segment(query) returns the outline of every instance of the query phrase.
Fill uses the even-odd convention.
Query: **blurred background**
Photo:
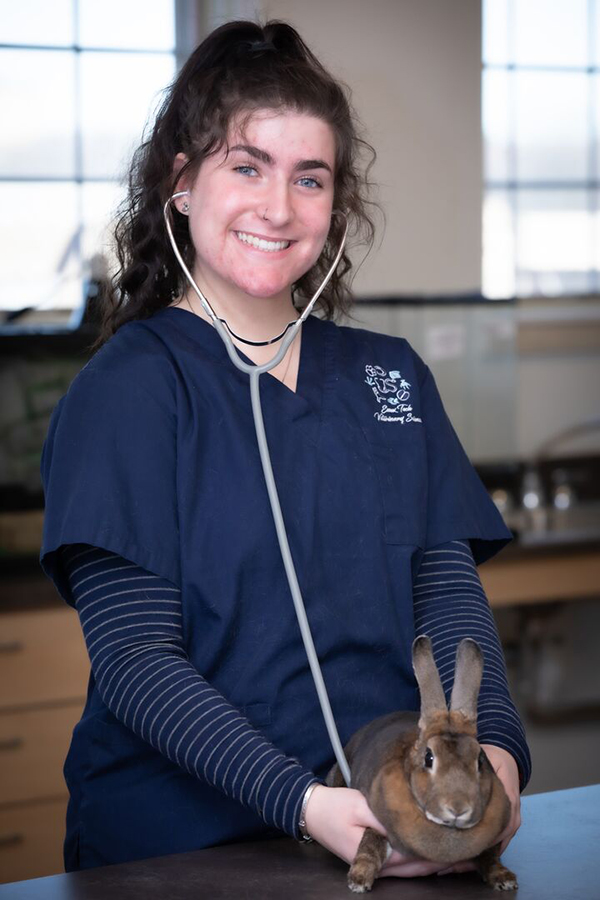
[[[357,113],[379,157],[371,173],[387,222],[355,280],[356,301],[349,324],[406,337],[432,368],[454,427],[516,540],[480,571],[505,647],[513,695],[524,719],[534,761],[527,794],[600,782],[600,679],[597,662],[600,609],[600,0],[189,0],[0,0],[0,255],[0,882],[61,872],[66,792],[61,766],[85,697],[89,664],[75,613],[64,606],[38,565],[44,501],[39,472],[41,450],[52,410],[86,360],[96,331],[98,303],[113,261],[109,225],[123,193],[126,165],[178,68],[208,31],[231,18],[283,18],[295,26],[320,59],[350,87]]]

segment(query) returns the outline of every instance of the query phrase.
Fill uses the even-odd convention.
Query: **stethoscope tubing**
[[[223,341],[230,359],[237,368],[249,375],[252,411],[261,462],[282,558],[311,672],[334,754],[347,786],[351,787],[351,774],[338,733],[311,632],[289,545],[271,462],[262,412],[259,381],[260,375],[275,367],[281,361],[294,338],[332,276],[341,258],[348,234],[348,221],[343,213],[335,210],[332,214],[344,215],[345,229],[338,252],[325,278],[298,320],[287,329],[279,349],[271,360],[260,365],[250,364],[241,359],[224,323],[216,314],[209,302],[195,282],[180,253],[173,235],[170,219],[170,204],[179,197],[186,195],[188,191],[181,191],[174,194],[164,203],[163,212],[168,235],[175,255],[187,279]]]

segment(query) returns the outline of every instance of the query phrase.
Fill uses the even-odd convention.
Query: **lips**
[[[296,241],[269,238],[265,236],[255,234],[250,232],[234,231],[233,233],[236,237],[238,241],[248,248],[253,249],[264,254],[278,254],[286,251]]]

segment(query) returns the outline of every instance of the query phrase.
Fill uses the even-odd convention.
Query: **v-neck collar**
[[[261,392],[277,399],[277,403],[286,403],[300,408],[308,406],[320,416],[326,383],[332,376],[331,356],[333,348],[333,323],[322,320],[311,314],[303,322],[296,392],[274,376],[264,372],[260,379]],[[163,317],[169,318],[190,338],[197,342],[215,361],[224,366],[242,383],[249,386],[249,376],[237,368],[230,359],[223,341],[214,326],[196,314],[181,307],[168,306],[153,314],[152,319]],[[236,347],[241,358],[250,365],[256,365],[243,351]]]

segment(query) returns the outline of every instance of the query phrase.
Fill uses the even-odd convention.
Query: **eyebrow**
[[[230,148],[231,151],[242,151],[268,165],[273,165],[275,161],[273,157],[267,152],[259,148],[249,145],[239,144]],[[324,169],[332,173],[331,167],[323,159],[305,159],[297,162],[293,168],[297,171],[301,171],[317,169]]]

